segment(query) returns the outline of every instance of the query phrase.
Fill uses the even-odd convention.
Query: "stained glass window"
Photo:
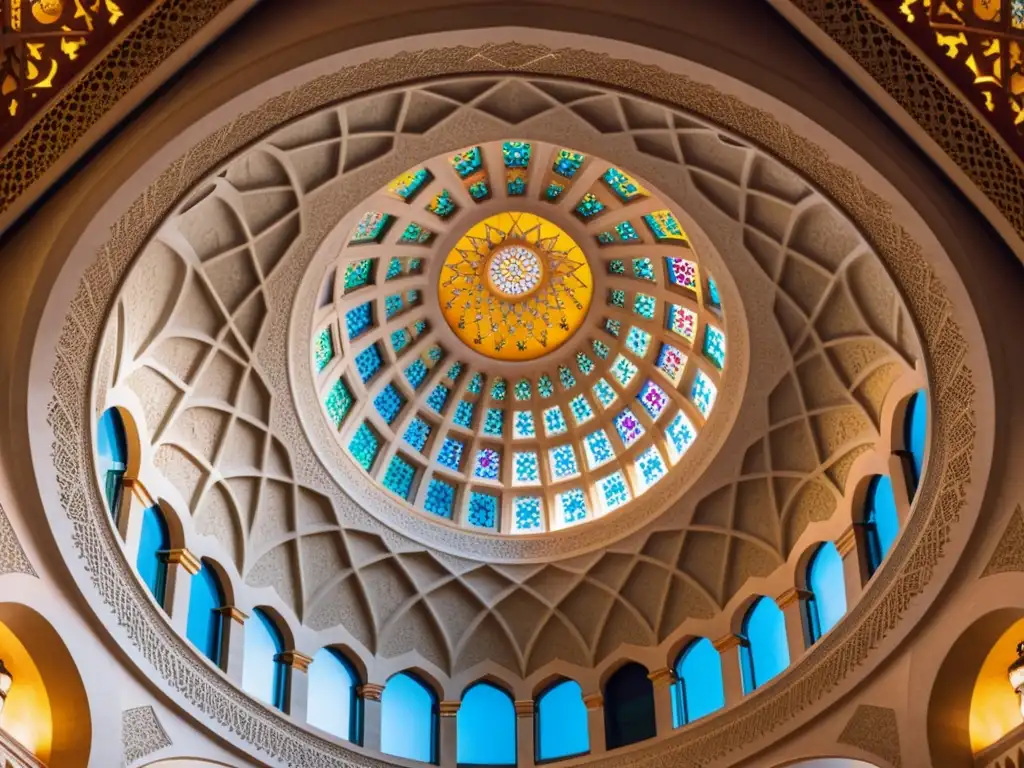
[[[596,381],[592,388],[596,398],[603,408],[607,408],[617,399],[617,394],[614,388],[603,378]]]
[[[696,431],[691,422],[680,410],[665,429],[665,433],[668,444],[670,460],[675,463],[682,457],[696,438]]]
[[[453,423],[459,426],[467,429],[471,428],[471,424],[474,411],[474,403],[465,400],[461,400],[456,407],[455,413],[453,415]]]
[[[532,148],[530,143],[518,141],[508,141],[503,143],[502,147],[503,159],[506,168],[524,168],[528,167],[531,157]]]
[[[432,431],[431,426],[417,415],[408,425],[404,434],[404,440],[417,450],[422,452]]]
[[[345,317],[346,327],[349,339],[353,340],[359,337],[372,327],[372,303],[368,302],[350,309],[346,312]]]
[[[451,161],[453,167],[459,177],[463,179],[467,178],[482,168],[482,157],[480,147],[473,147],[452,156]]]
[[[350,239],[350,244],[379,243],[395,220],[390,214],[372,211],[364,213],[355,228]]]
[[[579,474],[579,469],[577,463],[575,453],[572,444],[565,444],[549,449],[549,461],[553,478],[556,480],[562,480],[574,477]]]
[[[500,475],[500,454],[497,450],[490,448],[481,448],[477,453],[474,463],[473,475],[478,478],[486,480],[497,480]]]
[[[393,385],[389,383],[378,394],[374,400],[374,405],[381,418],[389,425],[394,422],[406,401],[405,399]]]
[[[647,380],[642,387],[637,396],[637,398],[654,421],[656,421],[664,411],[669,402],[668,397],[664,390],[651,380]]]
[[[667,274],[671,283],[692,290],[696,290],[698,283],[697,265],[693,262],[682,258],[672,257],[666,257],[665,260]]]
[[[610,167],[604,174],[602,178],[607,186],[623,203],[627,203],[639,197],[647,196],[647,191],[634,179],[629,175],[615,167]]]
[[[625,291],[620,289],[614,289],[609,291],[608,304],[615,307],[624,308],[625,306]]]
[[[596,484],[604,511],[611,511],[627,503],[631,498],[629,489],[624,477],[621,472],[617,471],[598,480]]]
[[[672,304],[669,307],[666,318],[666,325],[668,329],[685,339],[692,344],[696,335],[697,319],[696,313],[686,308]]]
[[[344,286],[345,294],[366,285],[371,281],[373,267],[376,263],[376,259],[366,259],[351,263],[346,266],[344,277]]]
[[[705,326],[705,333],[703,349],[705,356],[710,360],[720,369],[724,367],[725,353],[725,336],[721,330],[709,324]]]
[[[618,337],[621,331],[621,324],[619,320],[611,319],[610,318],[605,320],[604,328],[611,336]]]
[[[503,436],[503,417],[504,411],[500,409],[492,409],[487,410],[482,430],[485,435],[495,437],[499,437]]]
[[[553,182],[548,185],[545,191],[545,196],[548,201],[555,201],[565,189],[564,185]]]
[[[399,239],[399,244],[410,245],[424,245],[429,244],[434,237],[434,233],[430,230],[416,223],[409,223],[406,227]]]
[[[432,175],[426,168],[421,168],[405,173],[393,180],[388,186],[388,191],[405,201],[409,201],[415,197],[423,187],[433,179]]]
[[[655,484],[667,474],[667,467],[657,447],[653,445],[636,457],[635,465],[641,488],[646,490]]]
[[[330,326],[321,330],[317,335],[315,339],[314,352],[314,364],[317,373],[321,373],[324,369],[333,358],[335,353]]]
[[[669,344],[663,342],[658,356],[656,366],[674,385],[678,385],[682,377],[687,358],[681,351]]]
[[[575,209],[577,215],[584,219],[592,218],[604,210],[605,206],[596,196],[591,193],[587,193],[579,201]]]
[[[615,226],[616,233],[621,241],[626,243],[639,241],[639,236],[632,224],[628,221],[624,221]]]
[[[570,401],[569,406],[572,413],[577,424],[583,424],[590,420],[594,415],[592,408],[584,395],[580,394],[575,397]]]
[[[513,457],[513,484],[517,485],[528,484],[534,484],[540,482],[539,469],[539,464],[537,454],[531,451],[525,452],[516,452]]]
[[[513,391],[515,399],[520,401],[529,400],[532,395],[531,383],[526,379],[520,379],[514,386]]]
[[[350,391],[343,379],[339,378],[331,388],[325,400],[325,406],[329,419],[336,427],[340,427],[345,417],[351,409],[354,401]]]
[[[405,376],[410,385],[414,389],[418,389],[423,383],[428,373],[428,369],[425,362],[421,359],[415,359],[405,370]]]
[[[709,303],[714,307],[721,307],[721,301],[717,284],[715,280],[709,276],[708,279],[708,295]]]
[[[607,270],[609,274],[616,275],[625,275],[625,262],[619,259],[609,260],[607,264]]]
[[[639,259],[633,259],[632,264],[633,273],[636,278],[649,281],[655,281],[656,277],[653,264],[651,260],[647,258],[641,258]]]
[[[404,303],[401,294],[393,294],[385,297],[385,316],[389,319],[401,312],[404,307]]]
[[[557,405],[547,409],[543,413],[543,417],[546,434],[550,436],[564,433],[567,429],[567,425],[561,409]]]
[[[412,338],[407,329],[402,328],[392,332],[390,337],[391,343],[396,356],[402,352],[408,345],[411,342]]]
[[[566,149],[561,149],[558,153],[553,164],[552,170],[562,177],[570,179],[574,177],[584,162],[586,157],[582,154]]]
[[[686,236],[674,214],[667,210],[661,210],[644,216],[644,222],[657,241],[686,241]]]
[[[542,529],[542,500],[538,497],[517,497],[513,503],[514,531],[521,532],[538,531]]]
[[[582,374],[585,375],[589,374],[594,368],[594,363],[584,352],[578,352],[576,355],[576,361],[577,367]]]
[[[571,371],[566,366],[559,366],[558,369],[559,380],[562,387],[567,390],[572,388],[576,385],[576,381]]]
[[[465,446],[463,442],[447,436],[443,442],[437,458],[438,463],[442,466],[457,472],[461,469],[462,456]]]
[[[399,455],[391,459],[382,481],[384,487],[401,498],[408,500],[415,477],[415,467]]]
[[[498,497],[473,490],[470,494],[468,505],[467,518],[470,525],[481,528],[494,529],[497,525],[499,505]]]
[[[717,395],[717,389],[708,376],[702,371],[698,371],[695,377],[691,391],[691,399],[705,418],[709,415]]]
[[[603,342],[599,340],[593,340],[592,347],[596,355],[603,360],[607,359],[610,353],[609,347]]]
[[[424,509],[431,513],[447,519],[451,519],[454,507],[456,490],[453,485],[435,477],[429,483],[424,501]]]
[[[610,442],[604,430],[600,429],[587,435],[584,440],[584,444],[588,465],[591,469],[601,466],[614,458],[614,453]]]
[[[614,423],[621,440],[626,447],[630,446],[640,438],[644,433],[644,429],[640,421],[631,410],[628,408],[620,412],[614,419]]]
[[[579,488],[573,488],[557,494],[557,504],[562,524],[569,525],[585,520],[588,513],[585,493]]]
[[[450,392],[448,388],[438,383],[431,391],[424,402],[427,407],[439,414],[442,413]]]
[[[634,298],[633,309],[634,313],[646,319],[653,320],[656,313],[657,301],[653,296],[641,293],[637,293]]]
[[[620,354],[616,359],[612,367],[612,374],[622,387],[626,387],[637,373],[638,369],[630,360]]]
[[[477,202],[487,199],[490,195],[490,188],[488,182],[483,180],[473,183],[468,187],[468,191],[472,199]]]
[[[610,232],[605,231],[600,233],[595,237],[600,245],[606,245],[614,243],[615,239],[614,235]]]
[[[491,388],[491,399],[499,401],[503,401],[506,396],[507,386],[505,380],[501,378],[496,378],[493,382]]]
[[[471,394],[479,394],[482,390],[484,379],[483,374],[478,372],[474,374],[467,386],[467,392]]]
[[[446,373],[446,377],[452,381],[455,382],[461,374],[462,368],[463,367],[461,362],[456,362],[451,365]]]
[[[379,438],[370,426],[364,421],[353,434],[349,444],[349,450],[356,462],[369,472],[378,454],[380,446]]]
[[[536,433],[533,415],[532,411],[515,411],[513,415],[513,437],[516,439],[523,439],[535,437]]]
[[[426,207],[426,210],[444,220],[453,215],[458,209],[448,190],[441,190],[430,202]]]
[[[633,354],[640,358],[645,357],[647,353],[651,340],[650,334],[637,327],[633,326],[628,332],[625,342],[626,348]]]
[[[538,380],[537,386],[540,397],[545,399],[551,397],[554,391],[553,383],[548,375],[544,373]]]
[[[371,345],[355,356],[354,360],[356,368],[361,380],[365,383],[369,382],[374,376],[382,368],[383,362],[379,351],[377,345]]]

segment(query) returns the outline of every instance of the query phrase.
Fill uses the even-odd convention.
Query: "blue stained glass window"
[[[354,433],[349,443],[349,451],[357,463],[369,473],[377,457],[380,446],[380,440],[372,428],[367,422],[363,422]]]
[[[542,500],[538,497],[517,497],[513,503],[513,509],[514,531],[521,532],[538,531],[542,529]]]
[[[463,400],[457,404],[453,418],[453,422],[458,426],[466,428],[471,428],[471,424],[475,405],[471,402]]]
[[[602,407],[607,409],[616,400],[617,395],[614,389],[606,380],[601,378],[593,385],[592,390],[595,396]]]
[[[815,642],[832,628],[846,612],[847,607],[844,572],[842,558],[833,542],[825,542],[819,546],[808,564],[807,585],[812,597],[805,603],[811,642]]]
[[[625,343],[626,347],[630,352],[638,357],[642,358],[646,356],[651,340],[650,334],[637,327],[633,326],[628,331]]]
[[[536,756],[538,762],[555,760],[587,753],[590,749],[588,715],[579,684],[570,680],[563,680],[554,684],[542,693],[537,699]]]
[[[393,294],[385,297],[385,313],[388,320],[403,310],[404,304],[401,294]]]
[[[543,411],[545,429],[546,435],[556,435],[564,433],[567,429],[567,425],[561,410],[557,405]]]
[[[576,206],[575,211],[578,215],[584,219],[588,219],[594,217],[605,209],[604,205],[593,193],[586,193],[580,200]]]
[[[503,417],[504,411],[500,409],[487,409],[482,432],[486,435],[495,437],[499,437],[503,436]]]
[[[613,289],[609,291],[608,300],[609,305],[621,308],[625,308],[625,291],[620,289]]]
[[[479,147],[473,147],[452,156],[451,161],[454,169],[461,179],[465,179],[477,171],[482,167],[482,155]]]
[[[667,474],[667,468],[661,455],[656,446],[651,446],[637,457],[635,465],[642,490],[646,490],[655,484]]]
[[[568,390],[575,386],[576,382],[574,376],[568,368],[564,366],[559,366],[558,369],[560,383],[563,388]]]
[[[459,471],[461,467],[462,456],[465,446],[463,442],[447,436],[443,442],[437,458],[439,464],[454,471]]]
[[[428,362],[432,365],[440,361],[444,355],[443,349],[437,345],[432,345],[426,352]]]
[[[244,637],[242,687],[248,693],[273,707],[283,710],[284,706],[287,677],[287,669],[284,663],[278,660],[277,656],[285,650],[283,636],[275,623],[262,608],[256,608],[244,625]]]
[[[637,398],[652,419],[656,421],[664,411],[669,403],[668,396],[665,391],[651,380],[647,380],[641,388]]]
[[[526,194],[526,179],[522,174],[516,175],[509,174],[506,184],[507,196],[521,196]]]
[[[673,723],[676,728],[701,718],[725,706],[724,682],[720,655],[711,641],[706,638],[699,638],[688,645],[680,655],[675,665],[676,681],[673,685],[672,695]]]
[[[608,751],[655,737],[656,733],[653,684],[648,677],[648,669],[634,662],[627,662],[608,679],[604,689],[606,746]]]
[[[392,215],[373,211],[364,213],[354,229],[350,239],[350,244],[376,243],[380,242],[384,235],[393,223],[395,219]]]
[[[717,389],[708,376],[702,371],[698,371],[694,380],[691,391],[691,399],[705,418],[709,415],[717,395]]]
[[[371,345],[358,354],[354,359],[358,374],[364,383],[369,382],[374,376],[381,369],[383,362],[379,351],[377,345]]]
[[[536,452],[518,452],[514,454],[513,461],[513,484],[534,484],[540,482],[538,458]]]
[[[665,433],[668,443],[670,459],[673,463],[677,462],[685,453],[696,438],[696,431],[688,418],[680,410],[666,428]]]
[[[619,354],[612,367],[612,374],[622,387],[626,387],[636,374],[638,369],[630,360]]]
[[[484,379],[483,374],[478,372],[474,374],[467,386],[467,391],[471,394],[479,394],[482,390]]]
[[[765,684],[787,668],[790,661],[784,614],[774,601],[762,596],[750,608],[744,620],[743,629],[744,642],[741,648],[741,662],[744,692],[748,693]]]
[[[654,212],[643,217],[645,223],[651,232],[658,241],[669,240],[674,240],[685,241],[686,238],[681,226],[675,216],[668,210]]]
[[[867,557],[870,575],[874,573],[881,564],[891,548],[899,532],[899,521],[891,481],[888,476],[875,475],[871,480],[868,488],[863,516],[864,536],[867,547]]]
[[[638,279],[652,281],[656,280],[653,263],[649,258],[632,259],[632,267],[634,276]]]
[[[447,378],[454,382],[457,381],[462,371],[463,366],[461,362],[456,362],[451,365],[446,373]]]
[[[389,262],[385,278],[386,281],[402,276],[403,270],[402,260],[396,257],[392,257]]]
[[[656,314],[657,302],[653,296],[641,293],[637,293],[634,298],[633,309],[634,313],[646,319],[653,320]]]
[[[503,155],[503,160],[506,168],[526,168],[529,164],[531,157],[532,148],[530,143],[518,141],[508,141],[503,143],[502,149]]]
[[[622,242],[635,242],[640,240],[639,236],[631,222],[625,221],[620,223],[615,227],[616,233]]]
[[[614,455],[611,444],[604,430],[600,429],[587,435],[584,439],[584,445],[587,456],[588,464],[591,468],[595,468],[613,459]]]
[[[581,488],[574,488],[557,495],[557,502],[563,525],[570,525],[585,520],[588,512],[585,494]]]
[[[614,423],[621,440],[626,447],[630,446],[643,435],[645,431],[640,421],[630,409],[626,408],[614,417]]]
[[[447,519],[451,519],[453,512],[455,500],[455,487],[451,484],[436,478],[432,478],[428,486],[423,508],[428,512]]]
[[[396,455],[391,459],[382,481],[385,488],[401,498],[408,500],[415,477],[415,467],[403,458]]]
[[[589,403],[584,395],[580,394],[575,397],[570,401],[569,406],[572,413],[577,424],[583,424],[593,418],[593,411]]]
[[[647,192],[636,180],[624,172],[611,166],[603,175],[602,179],[611,191],[615,193],[620,200],[625,203],[629,202],[635,198],[646,196]]]
[[[911,490],[910,499],[914,497],[922,475],[924,456],[927,443],[927,422],[928,412],[927,393],[922,390],[913,395],[907,403],[904,425],[904,444],[909,457],[909,466],[908,478]]]
[[[607,270],[609,274],[618,275],[625,275],[625,264],[623,260],[617,259],[608,261],[607,266]]]
[[[614,337],[619,337],[621,330],[621,322],[618,320],[609,318],[605,320],[604,327],[607,332]]]
[[[489,683],[481,682],[470,687],[464,692],[457,718],[457,761],[459,765],[516,765],[516,714],[511,696]]]
[[[377,259],[366,259],[350,263],[346,266],[344,276],[344,288],[346,293],[366,285],[371,279],[372,271]]]
[[[541,398],[548,398],[552,396],[554,392],[554,387],[552,381],[548,375],[546,374],[540,376],[537,383],[538,393]]]
[[[593,350],[597,356],[604,360],[608,358],[610,351],[609,347],[603,342],[595,339],[592,343]]]
[[[427,407],[439,414],[442,413],[450,392],[448,388],[443,385],[437,384],[430,392],[424,402]]]
[[[103,477],[105,495],[110,512],[116,524],[119,517],[119,510],[123,489],[123,478],[127,470],[128,456],[127,439],[122,416],[116,408],[110,408],[103,413],[97,425],[97,463]]]
[[[533,415],[531,411],[515,411],[513,418],[513,437],[516,439],[523,439],[533,437],[536,435],[534,420]]]
[[[220,665],[221,649],[221,635],[223,616],[217,611],[224,606],[224,597],[219,578],[213,568],[205,560],[200,563],[200,569],[193,577],[190,585],[186,635],[189,641],[216,665]]]
[[[491,397],[493,400],[502,401],[505,399],[507,391],[507,386],[505,380],[502,378],[497,378],[492,382],[491,391]]]
[[[352,395],[343,379],[338,378],[325,399],[325,408],[332,423],[337,427],[339,427],[348,413],[354,401]]]
[[[549,461],[553,478],[556,480],[562,480],[574,477],[579,474],[579,471],[574,450],[572,444],[565,444],[549,449]]]
[[[657,367],[673,384],[678,385],[681,380],[687,359],[686,355],[675,347],[669,344],[663,343],[659,352],[656,364]]]
[[[360,681],[355,669],[339,651],[325,647],[316,652],[308,670],[308,689],[307,722],[317,728],[345,740],[359,742],[360,703],[356,693]]]
[[[406,348],[411,341],[411,336],[405,328],[393,331],[390,338],[392,346],[396,355]]]
[[[513,393],[516,400],[521,401],[528,400],[532,395],[532,389],[529,380],[525,379],[521,379],[514,384]]]
[[[490,448],[481,448],[477,453],[474,463],[473,475],[478,478],[488,480],[497,480],[500,476],[500,464],[501,456],[498,450]]]
[[[334,357],[334,348],[330,326],[321,330],[316,337],[314,348],[314,363],[316,372],[320,373]]]
[[[372,327],[372,302],[366,302],[347,311],[345,315],[345,320],[348,337],[351,340],[358,338]]]
[[[615,236],[610,232],[605,231],[599,233],[596,237],[599,244],[604,245],[611,244],[615,242]]]
[[[446,219],[452,215],[458,210],[458,206],[454,202],[450,194],[447,190],[441,190],[427,206],[428,211],[442,219]]]
[[[545,196],[548,201],[555,201],[565,189],[564,185],[552,181],[545,190]]]
[[[497,524],[499,505],[498,497],[488,494],[474,491],[470,493],[467,517],[469,524],[476,527],[494,529]]]
[[[381,418],[389,425],[393,423],[404,406],[406,401],[404,397],[400,393],[391,383],[382,388],[374,400],[374,406]]]
[[[436,763],[439,725],[437,697],[427,685],[410,673],[399,673],[388,680],[381,697],[381,750],[384,754],[429,763]]]
[[[574,177],[579,170],[585,160],[585,155],[565,149],[561,149],[555,159],[552,168],[553,171],[562,177],[570,179]]]
[[[487,199],[490,195],[490,188],[487,181],[478,181],[468,186],[468,191],[473,200],[477,202]]]
[[[721,307],[721,301],[717,284],[709,275],[708,280],[708,286],[709,302],[713,307]]]
[[[418,389],[423,383],[428,373],[428,369],[425,362],[421,359],[417,359],[405,369],[405,376],[409,383],[414,389]]]
[[[416,415],[409,424],[404,434],[403,439],[417,450],[422,452],[432,430],[429,424]]]
[[[621,472],[616,471],[609,475],[604,477],[597,481],[597,486],[604,511],[611,511],[621,506],[629,501],[631,497],[629,489],[624,477]]]
[[[709,324],[705,328],[703,351],[706,357],[710,360],[720,369],[724,367],[725,353],[725,337],[721,330]]]
[[[431,173],[424,168],[420,168],[413,171],[405,173],[392,181],[388,188],[389,192],[397,195],[403,200],[407,201],[413,198],[433,177]]]

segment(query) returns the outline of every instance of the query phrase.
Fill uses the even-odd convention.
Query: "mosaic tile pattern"
[[[617,399],[617,394],[613,387],[603,378],[593,384],[592,390],[596,398],[603,408],[607,408]]]
[[[725,361],[725,337],[722,331],[716,327],[709,324],[705,326],[705,332],[703,348],[704,355],[715,364],[716,368],[723,369]]]
[[[344,292],[347,293],[366,285],[371,281],[373,267],[376,261],[375,259],[365,259],[359,261],[350,263],[346,266],[344,276]]]
[[[594,414],[589,402],[582,393],[573,398],[569,404],[570,409],[577,424],[583,424],[593,418]]]
[[[493,495],[472,491],[469,498],[467,513],[467,520],[470,525],[478,528],[495,529],[497,525],[499,508],[499,499]]]
[[[424,501],[424,507],[426,511],[446,519],[451,519],[454,509],[456,489],[453,485],[437,478],[431,478]]]
[[[625,344],[628,351],[640,358],[644,358],[648,351],[652,338],[650,334],[637,327],[633,326],[629,330],[626,337]]]
[[[324,403],[330,422],[339,428],[351,409],[354,402],[353,397],[344,380],[339,378],[331,388],[326,397]]]
[[[684,455],[696,438],[696,431],[691,422],[681,410],[676,415],[665,429],[665,433],[668,443],[670,460],[675,463]]]
[[[485,435],[496,437],[503,437],[504,428],[504,411],[500,409],[492,409],[487,410],[482,430]]]
[[[528,451],[526,452],[516,452],[513,456],[513,484],[518,485],[539,483],[540,479],[538,456],[535,452]]]
[[[413,199],[423,187],[431,181],[433,177],[431,173],[425,168],[420,168],[401,175],[392,181],[388,186],[388,191],[406,201]]]
[[[410,495],[415,477],[415,467],[400,456],[396,455],[391,459],[381,483],[385,488],[401,498],[408,500]]]
[[[611,511],[627,503],[631,498],[629,489],[621,472],[617,471],[598,480],[596,484],[603,508],[607,511]]]
[[[573,488],[557,494],[557,504],[562,524],[569,525],[586,520],[588,513],[587,503],[585,494],[581,488]]]
[[[350,238],[350,244],[379,243],[394,221],[394,217],[389,214],[373,211],[364,213],[354,229]]]
[[[314,366],[317,373],[321,373],[334,357],[335,353],[331,329],[328,327],[321,330],[315,338],[314,347]]]
[[[355,461],[367,472],[371,471],[380,449],[380,442],[376,434],[367,423],[363,422],[353,434],[349,444],[349,451]]]
[[[591,469],[596,468],[610,461],[614,458],[614,452],[611,443],[603,429],[599,429],[594,432],[587,435],[584,439],[584,446],[588,465]]]
[[[536,433],[533,415],[532,411],[515,411],[513,415],[513,439],[525,439],[535,437]]]
[[[500,466],[501,458],[500,454],[496,449],[486,448],[478,449],[474,462],[473,476],[485,480],[497,480],[500,476]]]
[[[641,437],[642,437],[645,431],[642,424],[632,411],[628,408],[620,412],[614,419],[614,424],[620,438],[625,446],[629,447]]]
[[[657,359],[656,366],[674,385],[678,385],[681,380],[687,359],[686,355],[675,347],[663,342]]]
[[[517,497],[513,503],[514,531],[519,532],[533,532],[542,530],[542,500],[538,497]]]
[[[475,407],[475,404],[469,401],[461,400],[457,405],[453,417],[453,423],[459,426],[467,429],[471,428],[472,419]]]
[[[409,423],[404,434],[403,439],[418,451],[422,453],[432,430],[431,426],[425,421],[417,416]]]
[[[482,156],[480,148],[477,146],[456,154],[451,157],[452,166],[459,177],[465,179],[480,170],[482,166]]]
[[[567,429],[567,424],[561,409],[557,405],[547,409],[543,413],[543,417],[546,434],[550,436],[564,433]]]
[[[446,437],[443,442],[437,457],[438,463],[442,466],[457,472],[461,470],[461,465],[465,444],[461,441],[450,437]]]
[[[424,403],[428,408],[439,414],[443,413],[444,407],[447,402],[450,392],[448,388],[438,383],[431,391],[425,400]]]
[[[549,449],[549,460],[552,476],[555,480],[562,480],[572,478],[579,474],[579,470],[574,450],[572,444],[565,444]]]
[[[695,377],[691,390],[691,399],[705,418],[709,415],[717,395],[717,389],[709,377],[702,371],[698,371]]]
[[[644,222],[657,241],[686,241],[686,237],[680,224],[674,215],[668,209],[654,212],[643,217]]]
[[[637,398],[654,422],[659,418],[669,404],[669,399],[664,390],[651,380],[647,380],[642,386]]]
[[[357,371],[364,384],[370,381],[381,369],[383,362],[379,351],[377,345],[371,345],[358,354],[354,359]]]
[[[666,317],[666,325],[669,330],[685,339],[692,344],[696,335],[697,321],[697,316],[695,312],[686,308],[672,304],[669,307]]]
[[[405,398],[393,385],[389,383],[378,394],[374,400],[374,406],[381,418],[389,425],[393,423],[404,406],[406,402]]]
[[[366,302],[347,311],[345,315],[345,324],[349,340],[357,339],[371,328],[373,324],[372,319],[372,302]]]
[[[642,490],[646,490],[655,484],[667,474],[667,469],[664,460],[656,446],[652,446],[638,456],[635,462],[636,471]]]

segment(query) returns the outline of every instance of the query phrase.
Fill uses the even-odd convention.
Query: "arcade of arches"
[[[910,50],[874,0],[844,0],[839,17],[800,0],[623,4],[571,0],[306,4],[248,0],[75,3],[3,0],[4,48],[0,232],[0,763],[5,768],[513,766],[900,768],[1024,768],[1024,644],[1024,518],[1024,416],[1015,384],[1024,367],[1014,332],[1024,323],[1024,159],[998,160],[1013,142],[931,59]],[[929,82],[930,109],[869,66],[874,48],[848,55],[860,24],[906,78]],[[1016,64],[1023,35],[1017,0],[996,0],[991,32]]]

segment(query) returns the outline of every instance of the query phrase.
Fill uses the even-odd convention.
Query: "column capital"
[[[603,694],[600,691],[583,696],[583,703],[588,710],[602,708],[604,704]]]
[[[844,559],[856,548],[856,532],[855,528],[852,524],[836,539],[834,543],[839,554]]]
[[[361,698],[370,701],[380,702],[384,688],[383,684],[365,683],[357,687],[357,695]]]
[[[201,561],[191,551],[186,548],[181,548],[177,549],[171,549],[166,552],[166,559],[169,564],[179,564],[191,575],[196,575],[201,568]]]
[[[526,717],[533,716],[534,712],[534,704],[533,700],[514,700],[514,706],[517,717]]]
[[[730,633],[718,639],[713,641],[714,648],[720,653],[730,650],[742,644],[743,638],[738,635]]]
[[[445,700],[440,702],[439,703],[439,713],[442,718],[449,718],[456,717],[461,705],[461,701],[453,701]]]
[[[313,658],[296,650],[289,650],[275,655],[276,660],[292,668],[303,672],[307,672],[310,664],[313,662]]]
[[[244,624],[248,617],[248,615],[237,608],[233,606],[223,606],[214,610],[219,613],[240,624]]]
[[[143,483],[138,478],[130,478],[124,477],[122,481],[123,486],[132,492],[144,506],[148,507],[157,506],[155,502]]]
[[[676,680],[675,674],[673,670],[668,668],[661,668],[651,671],[647,676],[655,688],[666,686],[671,686]]]
[[[790,588],[778,596],[775,601],[779,608],[784,608],[797,601],[809,599],[812,595],[810,591],[794,588]]]

